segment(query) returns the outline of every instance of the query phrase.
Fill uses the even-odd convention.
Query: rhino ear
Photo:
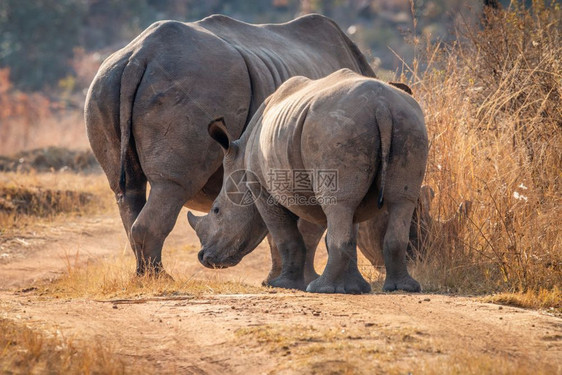
[[[403,83],[399,82],[388,82],[389,84],[402,90],[410,95],[413,95],[413,93],[410,87],[407,85]]]
[[[226,127],[225,123],[223,118],[221,117],[210,122],[208,126],[208,130],[209,134],[215,141],[219,143],[225,153],[228,151],[231,145],[231,139]]]

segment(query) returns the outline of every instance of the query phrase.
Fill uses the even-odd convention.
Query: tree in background
[[[10,67],[10,80],[19,88],[26,90],[37,90],[56,85],[59,80],[70,73],[71,69],[68,63],[73,55],[73,48],[79,44],[83,17],[86,9],[84,0],[36,0],[32,1],[10,0],[1,0],[0,5],[0,67]]]
[[[512,0],[276,0],[19,0],[0,0],[0,68],[10,68],[10,80],[16,89],[27,91],[62,89],[65,93],[83,91],[85,82],[92,77],[81,77],[77,64],[97,52],[98,61],[126,44],[152,23],[159,20],[172,19],[183,21],[195,21],[215,13],[221,13],[246,22],[255,23],[285,22],[305,13],[320,13],[332,18],[339,24],[372,60],[377,67],[391,71],[398,69],[403,63],[392,50],[406,62],[411,62],[414,55],[413,43],[404,43],[404,38],[411,40],[422,37],[434,40],[447,40],[455,37],[454,26],[458,19],[465,18],[465,11],[471,7],[476,15],[484,5],[507,7]]]

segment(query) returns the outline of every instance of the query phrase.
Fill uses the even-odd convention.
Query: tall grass
[[[460,241],[436,241],[430,248],[428,256],[412,270],[429,290],[451,290],[471,293],[501,291],[537,291],[562,285],[562,185],[561,181],[562,161],[562,41],[560,35],[562,28],[562,14],[559,2],[548,5],[535,0],[530,10],[514,2],[508,10],[486,11],[483,27],[477,30],[468,28],[458,36],[461,41],[450,45],[426,43],[425,52],[406,68],[416,96],[424,108],[430,140],[430,151],[425,182],[435,188],[436,196],[433,205],[433,216],[450,217],[464,198],[472,201],[472,211]],[[433,233],[435,239],[447,237],[448,233]],[[426,68],[422,73],[420,67],[423,63]]]

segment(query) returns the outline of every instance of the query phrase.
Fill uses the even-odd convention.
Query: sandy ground
[[[89,343],[98,342],[123,359],[127,365],[151,373],[220,374],[263,374],[416,373],[478,373],[562,373],[562,319],[543,312],[482,303],[475,298],[425,294],[375,293],[361,296],[319,295],[272,289],[261,294],[186,296],[180,299],[153,299],[138,303],[131,301],[106,302],[86,299],[60,300],[26,292],[26,288],[41,280],[57,277],[71,265],[129,251],[124,231],[116,214],[78,219],[0,243],[0,316],[24,323],[31,327]],[[195,235],[188,227],[183,212],[165,246],[164,259],[168,248],[179,248],[192,253],[183,264],[166,264],[173,274],[179,272],[199,277],[213,277],[259,285],[269,269],[269,253],[264,243],[235,268],[223,270],[207,270],[198,264],[196,253],[199,243]]]

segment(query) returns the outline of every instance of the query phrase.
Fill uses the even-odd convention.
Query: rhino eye
[[[215,214],[218,214],[219,213],[219,209],[220,208],[217,207],[213,208],[212,212]]]

